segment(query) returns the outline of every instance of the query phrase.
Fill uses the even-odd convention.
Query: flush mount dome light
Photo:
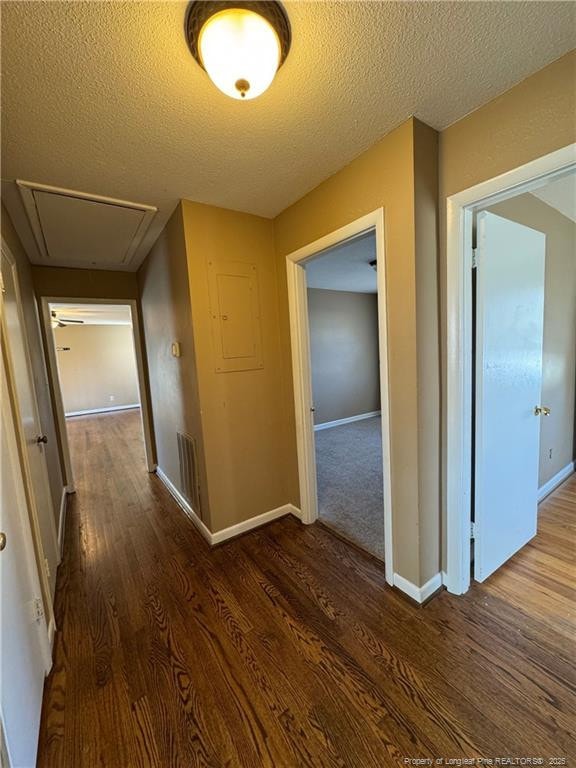
[[[204,69],[217,87],[228,96],[241,100],[253,99],[261,94],[270,86],[278,69],[283,63],[289,51],[291,40],[290,24],[284,8],[279,2],[260,0],[250,2],[195,0],[189,4],[185,25],[187,41],[193,56]]]

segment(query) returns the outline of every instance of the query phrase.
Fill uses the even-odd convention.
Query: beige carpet
[[[384,526],[381,421],[379,416],[315,432],[318,489],[319,515],[321,520],[352,541],[383,560],[384,556]]]

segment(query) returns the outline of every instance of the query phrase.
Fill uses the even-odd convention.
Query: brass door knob
[[[551,409],[547,407],[543,406],[535,406],[534,411],[534,415],[539,416],[541,415],[546,416],[550,415],[551,411]]]
[[[6,535],[4,532],[0,532],[0,551],[4,550],[6,546]]]

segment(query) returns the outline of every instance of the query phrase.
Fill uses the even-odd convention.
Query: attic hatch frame
[[[40,217],[34,193],[39,192],[65,197],[127,209],[143,213],[143,217],[134,234],[132,241],[119,266],[127,267],[140,247],[152,221],[158,211],[157,207],[90,193],[17,179],[15,183],[19,189],[23,204],[40,254],[43,260],[49,264],[51,258],[45,240]]]

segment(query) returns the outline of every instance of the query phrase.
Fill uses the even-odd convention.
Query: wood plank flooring
[[[382,566],[319,526],[305,527],[288,517],[211,551],[156,477],[146,474],[137,411],[73,419],[69,426],[78,493],[69,500],[65,557],[59,569],[56,606],[58,626],[54,668],[46,683],[38,765],[62,768],[193,767],[299,768],[303,766],[361,768],[404,765],[405,758],[540,757],[575,758],[576,686],[574,663],[574,615],[576,484],[574,477],[542,505],[538,537],[484,585],[475,584],[464,598],[443,593],[419,610],[385,585]]]

